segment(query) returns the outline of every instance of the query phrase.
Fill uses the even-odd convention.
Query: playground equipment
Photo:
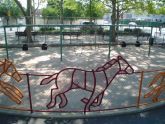
[[[62,116],[71,117],[79,117],[102,116],[106,113],[114,113],[115,110],[119,114],[121,112],[131,112],[132,108],[135,112],[143,111],[149,108],[153,105],[160,103],[163,103],[163,99],[164,97],[163,93],[164,89],[164,84],[158,85],[161,88],[154,88],[155,93],[159,95],[153,97],[162,97],[155,103],[150,103],[149,97],[153,95],[151,89],[151,93],[144,92],[142,86],[155,84],[156,79],[158,79],[164,83],[164,69],[160,70],[138,71],[134,72],[133,68],[129,65],[125,59],[120,56],[119,57],[112,59],[104,64],[104,65],[96,68],[89,71],[81,69],[75,68],[66,68],[54,74],[42,74],[22,73],[20,74],[22,78],[18,78],[17,80],[23,79],[24,85],[28,86],[20,89],[16,88],[18,87],[13,86],[7,82],[1,80],[0,84],[1,88],[1,92],[8,96],[10,99],[18,104],[22,103],[21,106],[14,106],[0,105],[0,111],[5,109],[6,113],[8,111],[13,112],[11,111],[16,111],[20,112],[29,116],[58,117],[64,117]],[[115,84],[119,83],[120,77],[116,83],[111,83],[112,81],[114,82],[116,76],[133,76],[141,74],[140,78],[139,89],[132,89],[140,93],[136,96],[134,96],[135,100],[131,101],[134,103],[130,103],[124,106],[119,105],[103,108],[101,106],[107,94],[108,93],[104,93]],[[73,109],[75,108],[68,109],[68,104],[71,104],[67,101],[73,102],[68,97],[68,92],[72,90],[78,89],[92,93],[88,96],[81,97],[81,102],[73,106],[77,106],[82,102],[83,106],[78,109]],[[143,81],[145,74],[152,73],[154,72],[161,72],[160,74],[152,77],[155,77],[152,82],[147,83]],[[61,100],[59,108],[55,108],[56,102],[60,100],[55,98],[58,96]],[[111,91],[109,101],[113,103],[113,99],[112,94],[115,93]],[[52,88],[47,88],[45,84],[50,85],[49,81],[50,82],[56,82],[52,84]],[[125,80],[123,86],[127,83],[130,88],[129,80]],[[45,106],[51,96],[50,102],[47,106],[49,108],[48,110]],[[23,97],[22,90],[27,91]],[[134,80],[133,84],[137,84],[137,80]],[[148,99],[149,101],[144,102],[143,99]],[[128,96],[128,102],[131,100]],[[11,74],[15,77],[15,73]],[[145,94],[149,94],[146,98]],[[24,96],[23,100],[28,100],[21,102]],[[116,99],[120,99],[120,97],[116,97]],[[41,106],[41,108],[38,108],[38,105]],[[46,97],[43,99],[44,95]],[[82,114],[82,112],[87,114]],[[108,86],[111,84],[111,87]],[[39,80],[35,79],[39,78]],[[73,95],[75,91],[73,91]],[[93,113],[92,115],[89,113]],[[51,95],[50,94],[51,90]],[[115,91],[116,92],[120,91]]]
[[[18,88],[13,85],[12,85],[8,82],[6,82],[2,80],[3,75],[7,75],[9,76],[18,82],[22,80],[21,76],[16,69],[12,62],[6,59],[4,61],[0,61],[0,69],[1,67],[0,77],[1,81],[0,79],[0,92],[4,93],[7,96],[13,101],[18,104],[21,104],[22,101],[21,100],[23,97],[23,93]]]
[[[101,104],[103,96],[105,91],[111,83],[116,76],[122,74],[130,74],[134,72],[133,68],[131,67],[127,61],[120,56],[118,56],[118,57],[109,61],[102,66],[97,68],[96,70],[89,71],[76,68],[66,68],[62,70],[58,73],[56,73],[46,78],[41,81],[41,85],[44,85],[49,83],[53,81],[55,81],[56,88],[51,89],[51,98],[50,102],[47,106],[49,109],[55,106],[56,104],[56,98],[58,95],[61,99],[61,102],[59,106],[61,108],[65,107],[67,104],[67,98],[65,94],[67,92],[71,90],[71,89],[75,89],[80,88],[86,91],[91,92],[91,95],[88,100],[88,98],[83,98],[81,101],[86,104],[84,108],[84,112],[89,112],[91,106],[98,106]],[[60,85],[64,82],[65,82],[65,85],[64,86]],[[102,87],[100,90],[99,87]],[[67,79],[68,77],[71,79]],[[100,80],[100,78],[102,79],[104,80]],[[91,78],[92,75],[92,80]]]
[[[152,90],[144,95],[144,98],[147,98],[152,96],[152,101],[154,102],[158,102],[159,101],[158,98],[161,94],[161,93],[165,91],[165,72],[161,72],[156,75],[155,76],[151,82],[149,83],[148,87],[153,87]],[[157,86],[152,86],[157,83],[158,83]],[[160,79],[160,84],[159,82]]]
[[[27,44],[23,44],[22,49],[24,51],[28,51],[28,45]]]

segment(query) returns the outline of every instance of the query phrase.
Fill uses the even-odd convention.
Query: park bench
[[[151,36],[151,35],[152,34],[148,33],[142,32],[144,33],[140,33],[136,36],[141,37],[147,37],[147,41]]]
[[[78,40],[78,38],[81,34],[81,32],[62,32],[63,38],[64,40],[64,36],[68,35],[69,36],[71,37],[72,35],[77,37]]]
[[[62,35],[64,40],[64,36],[68,36],[66,35],[71,36],[72,36],[72,35],[77,37],[78,40],[78,38],[81,34],[81,32],[61,32],[63,33],[59,32],[32,32],[31,31],[32,37],[33,35],[35,40],[35,36],[38,35]],[[18,36],[18,41],[20,36],[21,38],[22,36],[25,37],[27,36],[27,33],[25,32],[15,32],[15,35]]]
[[[25,32],[18,31],[16,33],[15,31],[15,35],[18,37],[18,41],[20,37],[27,37],[27,33],[24,31]],[[31,33],[35,40],[35,36],[38,35],[38,32],[31,32]]]
[[[139,37],[147,37],[147,41],[150,37],[152,35],[150,33],[142,32],[138,33],[124,32],[117,32],[116,35],[120,36],[127,35],[131,35]],[[103,32],[102,35],[101,33],[103,40],[105,36],[110,36],[110,32]]]
[[[76,36],[77,38],[78,40],[78,38],[81,34],[81,32],[71,32],[67,31],[69,32],[38,32],[38,34],[43,35],[62,35],[64,40],[64,36],[68,36],[66,35],[71,36]]]

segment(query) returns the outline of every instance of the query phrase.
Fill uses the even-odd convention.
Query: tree
[[[157,15],[161,14],[165,14],[165,7],[164,4],[165,6],[165,1],[163,0],[151,0],[153,1],[149,0],[146,0],[146,4],[145,7],[148,14],[159,14]]]
[[[26,22],[27,25],[29,25],[33,24],[32,18],[33,20],[32,13],[32,7],[33,9],[32,4],[32,0],[27,0],[27,9],[25,9],[22,5],[19,0],[14,0],[17,5],[20,9],[22,13],[25,18]],[[25,31],[27,34],[27,38],[28,42],[32,42],[31,30],[32,30],[31,26],[27,26],[26,28]],[[38,1],[39,4],[40,2],[41,1],[41,2],[45,0],[39,0]]]
[[[165,11],[161,11],[165,9],[165,1],[163,0],[137,0],[135,1],[133,3],[133,1],[128,4],[128,6],[132,8],[133,11],[134,9],[134,12],[139,14],[143,14],[144,12],[148,14],[164,14],[165,12]]]
[[[51,18],[60,17],[61,23],[62,25],[63,23],[63,8],[64,10],[63,6],[64,2],[63,0],[48,0],[47,3],[47,7],[45,8],[43,8],[42,12],[42,16],[45,18],[49,18],[47,19]]]
[[[21,12],[17,5],[16,5],[14,1],[7,0],[3,0],[2,2],[1,0],[0,9],[0,15],[1,17],[5,17],[6,21],[7,19],[7,25],[10,17],[10,16],[16,18],[20,16],[21,16]]]
[[[82,5],[84,9],[83,8],[84,12],[83,17],[89,17],[90,18],[90,22],[91,21],[96,18],[102,18],[107,11],[108,13],[108,10],[103,3],[99,0],[80,0],[80,2]]]
[[[59,17],[62,9],[63,11],[63,17],[67,18],[76,17],[90,17],[90,21],[92,18],[96,18],[103,17],[104,13],[108,11],[107,10],[103,4],[98,0],[68,0],[64,0],[63,3],[64,4],[61,4],[60,0],[48,0],[47,8],[44,8],[42,12],[42,15],[45,16],[53,15]],[[59,7],[62,5],[63,5],[63,7]]]
[[[105,7],[100,1],[96,0],[90,0],[91,2],[87,5],[86,9],[87,7],[86,12],[86,14],[84,14],[88,17],[93,18],[102,18],[103,16],[107,11],[107,9]]]
[[[66,20],[66,18],[76,17],[80,15],[79,11],[77,10],[81,10],[77,8],[81,7],[78,5],[81,5],[77,2],[75,1],[77,0],[63,0],[65,1],[61,0],[48,0],[48,2],[47,7],[42,10],[42,16],[46,17],[47,16],[48,18],[53,17],[57,17],[55,18],[59,17],[61,21],[61,25],[63,22],[64,16]]]
[[[8,2],[8,0],[6,0],[0,4],[0,14],[1,18],[3,16],[10,16],[17,17],[21,15],[21,12],[17,5],[16,6],[15,2],[10,1],[10,5]]]
[[[64,17],[68,18],[71,17],[75,17],[79,16],[80,13],[79,12],[78,10],[77,12],[79,5],[78,1],[77,3],[76,0],[68,0],[64,2]]]
[[[138,8],[143,8],[144,6],[143,7],[144,3],[143,5],[142,0],[135,0],[137,1],[129,0],[103,0],[102,3],[108,7],[111,13],[111,20],[112,24],[111,31],[111,38],[112,42],[115,42],[116,40],[115,41],[116,37],[116,33],[118,29],[118,26],[115,25],[118,25],[119,21],[120,18],[122,14],[126,12],[130,12],[132,10],[141,10]]]
[[[117,14],[116,13],[117,7],[116,9],[117,5],[117,0],[104,0],[103,2],[106,6],[110,8],[112,14],[111,15],[111,19],[112,25],[110,31],[111,29],[111,41],[114,42],[115,42],[116,36],[116,31],[115,26],[117,17],[116,16]]]

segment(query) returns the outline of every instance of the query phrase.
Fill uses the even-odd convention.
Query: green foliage
[[[96,0],[92,0],[91,9],[90,11],[90,6],[88,1],[74,0],[64,0],[63,7],[63,15],[64,19],[66,16],[67,18],[70,17],[89,17],[91,16],[95,18],[99,17],[103,17],[104,13],[108,11],[107,10],[104,5],[100,2]],[[43,9],[42,14],[44,17],[49,16],[53,16],[58,17],[60,16],[60,12],[62,11],[60,7],[61,5],[61,0],[48,0],[48,2],[47,7]]]
[[[44,17],[49,17],[47,18],[55,16],[59,16],[58,10],[55,9],[51,7],[46,7],[48,8],[43,8],[42,13],[43,18]]]
[[[1,4],[0,7],[0,16],[7,16],[7,12],[6,14],[7,10],[7,6],[6,8],[5,4]]]
[[[79,11],[81,7],[78,1],[77,3],[76,0],[64,0],[63,7],[63,16],[66,17],[74,17],[79,16],[81,12]],[[62,10],[60,9],[62,9],[61,6],[62,2],[61,4],[61,0],[48,0],[48,2],[47,7],[43,9],[42,14],[44,17],[49,16],[59,17]]]
[[[136,7],[134,9],[135,12],[139,14],[141,14],[145,12],[149,14],[159,14],[157,15],[161,14],[165,14],[165,9],[164,4],[165,6],[165,1],[163,0],[138,0],[138,3],[137,1],[135,5]]]
[[[79,16],[79,11],[77,11],[78,7],[79,7],[78,3],[74,0],[68,0],[64,2],[64,17],[75,17]]]
[[[165,15],[165,7],[161,7],[158,9],[156,9],[156,14],[160,14]]]
[[[44,32],[45,31],[52,31],[56,29],[52,27],[42,27],[41,26],[40,31]]]
[[[102,19],[103,15],[107,12],[107,8],[106,10],[104,3],[103,5],[100,1],[92,0],[91,1],[91,6],[90,3],[86,4],[85,6],[86,10],[85,11],[85,15],[86,17],[90,17],[91,16],[93,18],[100,18],[101,17]]]
[[[3,16],[10,16],[17,17],[21,15],[21,12],[19,8],[15,2],[11,0],[12,1],[9,0],[5,0],[1,2],[3,3],[0,4],[0,14],[1,18]]]
[[[156,4],[151,1],[148,1],[146,7],[147,12],[150,14],[156,14],[155,5]]]

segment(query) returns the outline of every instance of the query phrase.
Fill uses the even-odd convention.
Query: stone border
[[[131,109],[130,108],[124,109],[121,110],[121,109],[115,112],[103,113],[105,112],[97,114],[81,115],[75,115],[67,116],[69,115],[62,116],[64,115],[60,116],[56,116],[56,114],[52,115],[43,113],[36,114],[38,113],[31,113],[33,114],[26,112],[28,113],[22,113],[20,110],[20,112],[5,110],[0,109],[0,113],[12,115],[17,116],[27,117],[40,118],[48,118],[65,119],[77,119],[94,118],[102,117],[117,116],[126,115],[133,114],[144,113],[142,112],[152,111],[158,108],[162,108],[165,107],[165,101],[164,101],[148,106],[143,107],[145,106],[143,106],[139,108],[135,108]]]

